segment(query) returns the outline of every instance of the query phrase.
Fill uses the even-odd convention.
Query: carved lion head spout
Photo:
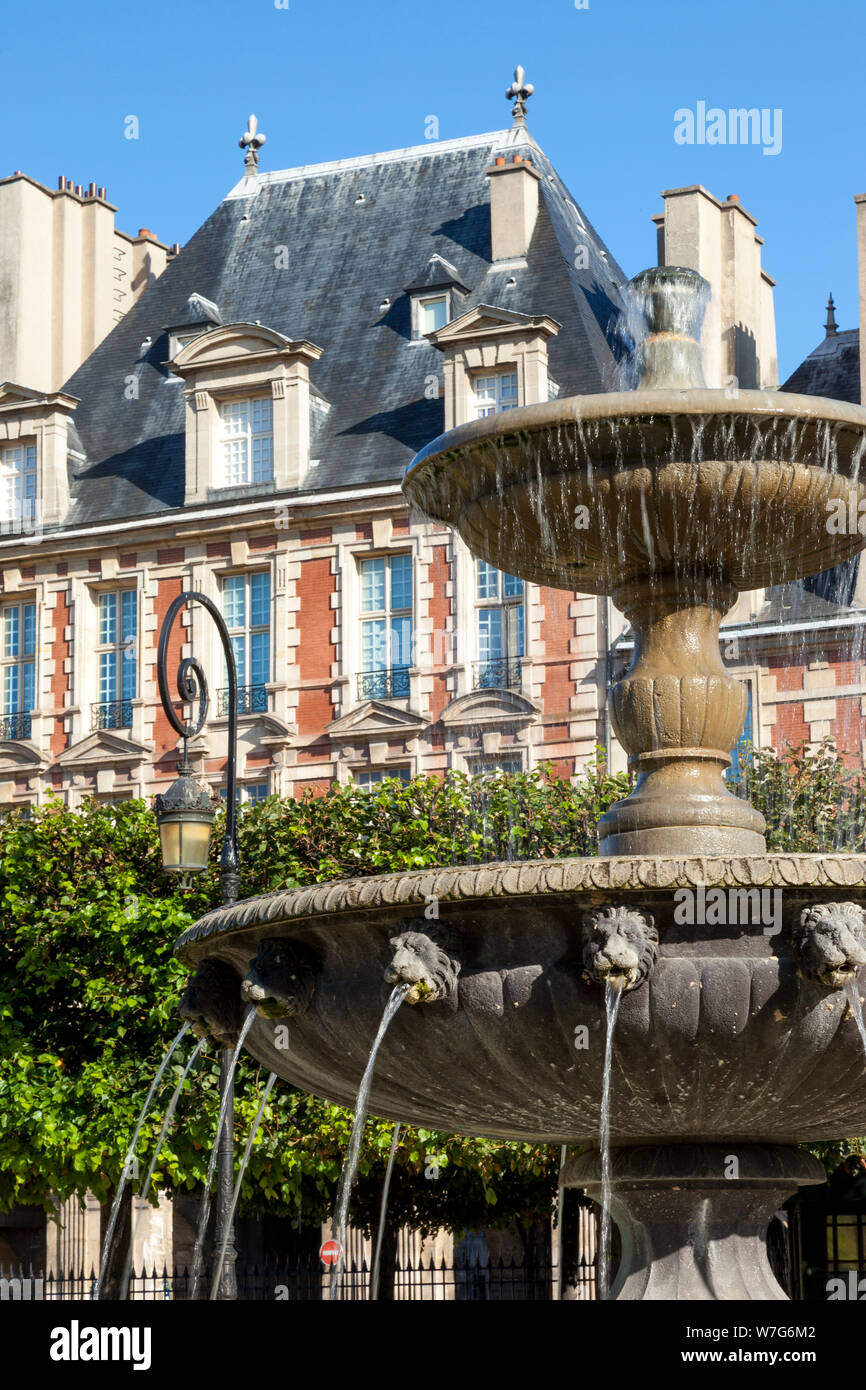
[[[841,989],[855,979],[859,967],[866,965],[866,914],[860,905],[850,902],[817,903],[801,912],[799,923],[794,929],[794,951],[801,973],[828,988]]]
[[[268,938],[261,941],[258,955],[252,960],[241,987],[241,994],[244,1001],[256,1004],[258,1014],[269,1019],[298,1017],[306,1011],[313,997],[319,965],[318,959],[310,949],[301,943],[284,938]]]
[[[191,1024],[196,1037],[212,1037],[224,1047],[235,1046],[241,1025],[241,1004],[238,975],[231,966],[220,960],[209,959],[201,962],[188,984],[179,1006],[180,1015]]]
[[[405,921],[401,925],[405,930],[390,939],[393,955],[383,977],[390,984],[406,983],[411,987],[405,997],[407,1003],[433,1002],[454,996],[457,988],[457,979],[461,966],[455,950],[455,940],[441,927],[433,923]]]
[[[651,913],[624,905],[604,907],[583,913],[583,976],[587,983],[604,985],[609,981],[625,992],[637,988],[648,979],[657,959],[658,935]]]

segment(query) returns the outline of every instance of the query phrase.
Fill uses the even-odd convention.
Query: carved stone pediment
[[[429,718],[415,711],[403,709],[383,701],[369,700],[326,726],[331,739],[340,742],[362,741],[401,737],[408,739],[415,737],[430,723]]]
[[[447,727],[458,729],[470,726],[525,727],[538,721],[541,715],[541,709],[539,705],[516,692],[503,688],[492,688],[464,694],[451,701],[440,714],[440,721]]]
[[[301,357],[314,361],[321,357],[321,349],[305,340],[293,341],[278,331],[262,325],[240,322],[221,326],[199,336],[180,350],[171,363],[172,371],[181,376],[192,376],[201,370],[240,361]]]
[[[0,745],[0,774],[27,773],[33,775],[44,771],[48,763],[35,744],[27,740],[1,740]]]
[[[124,765],[131,767],[152,758],[153,748],[111,731],[99,730],[93,732],[60,754],[56,760],[57,764],[68,770],[75,768]]]
[[[557,321],[545,315],[529,315],[512,310],[486,304],[479,304],[429,336],[436,347],[443,349],[468,339],[509,336],[532,336],[540,334],[546,338],[557,333],[560,326]]]

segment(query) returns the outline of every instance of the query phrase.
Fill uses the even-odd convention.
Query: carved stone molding
[[[606,893],[718,885],[794,889],[821,887],[866,888],[866,855],[769,854],[732,857],[615,857],[529,861],[433,869],[349,879],[270,893],[209,912],[183,934],[176,947],[181,956],[187,944],[264,923],[317,917],[360,908],[416,906],[423,908],[432,896],[443,902],[594,891]]]

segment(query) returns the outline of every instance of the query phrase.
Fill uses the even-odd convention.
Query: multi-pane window
[[[137,590],[132,588],[99,593],[98,601],[97,659],[98,663],[98,702],[93,711],[93,727],[108,729],[130,727],[132,723],[132,701],[137,695]]]
[[[411,773],[409,767],[390,767],[358,770],[353,773],[353,780],[358,787],[365,790],[373,790],[387,779],[394,778],[406,785],[411,781]]]
[[[508,688],[520,685],[524,640],[524,586],[522,580],[502,572],[479,558],[476,562],[476,584],[478,651],[479,660],[476,664],[475,688]]]
[[[2,713],[0,717],[0,737],[10,739],[31,737],[30,713],[35,705],[36,603],[5,605],[0,612],[2,627]]]
[[[518,404],[517,371],[501,371],[491,374],[477,375],[473,377],[473,405],[475,418],[481,418],[516,408]]]
[[[265,800],[269,794],[269,788],[267,780],[262,782],[237,784],[235,798],[237,805],[253,805]],[[224,804],[227,800],[227,789],[224,785],[219,788],[219,796]]]
[[[509,775],[520,774],[523,770],[523,763],[521,755],[511,757],[507,756],[486,756],[475,759],[471,767],[472,774],[479,776],[491,777],[503,774]]]
[[[226,624],[229,631],[237,672],[239,714],[266,711],[268,706],[267,685],[270,680],[271,660],[271,608],[270,575],[268,570],[227,577],[223,585],[223,607]],[[221,694],[221,713],[228,713],[228,692],[226,688]]]
[[[35,524],[37,481],[35,445],[13,445],[0,448],[0,524],[5,531],[29,530]]]
[[[361,673],[359,677],[359,698],[405,698],[410,694],[409,672],[412,656],[412,558],[410,554],[371,557],[360,562],[361,608]]]
[[[223,402],[220,407],[222,474],[222,483],[225,488],[273,481],[273,408],[270,396]]]

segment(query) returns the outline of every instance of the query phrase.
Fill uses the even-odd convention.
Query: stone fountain
[[[610,714],[637,780],[633,791],[599,823],[600,857],[445,868],[356,879],[269,894],[209,913],[182,936],[177,953],[196,970],[182,1009],[225,1043],[237,1037],[244,1000],[259,1006],[246,1046],[258,1060],[296,1086],[351,1107],[392,982],[413,987],[382,1045],[370,1095],[373,1114],[430,1128],[586,1148],[564,1166],[561,1182],[601,1196],[599,1128],[605,1034],[605,987],[623,991],[613,1049],[610,1206],[622,1237],[622,1259],[611,1297],[623,1299],[783,1299],[766,1256],[766,1227],[777,1208],[798,1186],[823,1181],[823,1169],[797,1144],[866,1132],[866,1067],[847,992],[866,963],[866,856],[766,853],[761,815],[727,791],[722,777],[745,717],[745,692],[719,659],[718,629],[739,592],[813,574],[858,552],[866,538],[828,531],[829,506],[866,499],[866,410],[836,401],[764,391],[708,390],[702,379],[699,328],[708,287],[693,271],[667,267],[639,275],[630,287],[648,327],[635,353],[637,389],[554,401],[469,423],[435,440],[412,461],[403,486],[411,505],[457,530],[474,553],[524,580],[611,597],[635,629],[634,663],[610,693]],[[289,1047],[278,1047],[277,1028],[288,1023]]]

